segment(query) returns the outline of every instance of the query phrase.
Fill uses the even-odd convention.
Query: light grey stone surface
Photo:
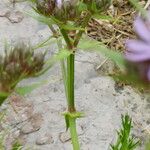
[[[146,95],[142,96],[139,92],[129,86],[125,86],[122,88],[116,87],[116,84],[114,80],[106,75],[108,65],[110,68],[108,72],[109,74],[113,66],[110,62],[104,67],[104,71],[101,71],[101,66],[99,69],[99,65],[104,62],[105,58],[99,54],[79,51],[76,56],[75,91],[77,110],[85,113],[85,117],[77,120],[77,125],[80,142],[82,150],[108,150],[111,142],[115,141],[116,129],[120,127],[121,114],[128,113],[133,117],[134,125],[134,135],[143,140],[145,136],[150,133],[150,127],[149,129],[150,119],[149,115],[150,109],[150,97]],[[65,133],[65,122],[61,113],[66,110],[66,103],[63,84],[59,64],[59,62],[43,76],[36,79],[30,79],[21,83],[23,84],[27,84],[41,80],[47,80],[50,82],[35,90],[30,94],[24,98],[14,94],[9,99],[10,105],[7,101],[2,107],[1,110],[6,110],[6,116],[1,126],[2,126],[3,130],[9,129],[11,134],[7,136],[5,146],[7,150],[9,150],[13,141],[18,138],[23,142],[24,149],[29,148],[32,150],[71,150],[72,148],[69,133]],[[12,4],[7,0],[0,0],[0,52],[3,53],[4,40],[14,43],[18,40],[30,41],[32,45],[42,41],[49,37],[50,33],[49,29],[28,16],[26,16],[21,12],[26,11],[31,9],[25,2],[19,3],[13,8]],[[56,44],[52,43],[51,47],[47,47],[48,51],[48,55],[52,55],[57,49]],[[99,71],[96,70],[98,66]]]

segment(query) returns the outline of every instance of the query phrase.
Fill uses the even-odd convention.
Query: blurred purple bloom
[[[134,23],[134,28],[139,38],[140,39],[133,40],[129,40],[126,42],[126,46],[127,50],[125,54],[125,57],[128,62],[135,65],[140,76],[143,79],[150,82],[150,21],[147,19],[144,20],[143,18],[139,17],[137,17]]]
[[[62,0],[56,0],[56,4],[59,9],[61,9],[62,5]]]

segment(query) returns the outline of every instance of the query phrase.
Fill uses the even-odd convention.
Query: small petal
[[[146,61],[150,59],[150,51],[149,54],[142,53],[138,54],[130,52],[126,52],[125,54],[125,58],[129,61],[134,62],[139,62]]]
[[[150,31],[144,22],[140,17],[137,17],[134,23],[134,27],[139,37],[143,40],[147,42],[150,42]]]
[[[63,8],[62,7],[62,0],[56,0],[56,4],[59,9]]]
[[[126,41],[126,47],[129,52],[134,53],[144,53],[145,55],[149,54],[150,56],[150,42],[149,44],[139,40],[130,40]]]

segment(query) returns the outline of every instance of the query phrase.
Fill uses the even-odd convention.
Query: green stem
[[[74,60],[75,62],[74,57],[75,57],[74,54],[71,54],[67,59],[67,95],[66,95],[68,99],[67,98],[68,104],[68,110],[69,112],[73,112],[75,111],[74,96]],[[68,35],[64,29],[62,29],[60,30],[63,36],[69,50],[72,51],[73,49],[72,43]]]
[[[68,93],[67,91],[68,95],[68,111],[71,112],[75,112],[75,108],[74,97],[74,66],[75,56],[76,55],[72,54],[67,58],[67,89]]]
[[[64,29],[62,29],[60,30],[66,43],[69,50],[72,50],[73,49],[73,45],[67,33]]]
[[[83,28],[85,28],[88,24],[89,20],[91,19],[92,15],[89,11],[86,15],[82,25],[80,26]],[[79,43],[80,39],[82,36],[82,34],[85,32],[82,30],[80,30],[77,34],[74,41],[74,47],[77,47],[78,43]]]
[[[71,137],[72,142],[73,146],[73,149],[76,150],[80,150],[80,145],[79,144],[78,137],[76,129],[76,118],[71,118],[70,116],[69,120],[69,124]]]
[[[68,112],[72,113],[76,112],[74,98],[74,72],[75,60],[75,56],[76,55],[72,54],[67,58],[67,82],[66,80],[67,84],[67,93],[66,97],[67,95],[68,108]],[[73,118],[69,116],[68,119],[69,123],[69,127],[72,141],[73,149],[76,150],[80,150],[80,144],[79,146],[78,136],[76,128],[76,118]],[[62,29],[61,32],[67,45],[68,49],[68,50],[72,51],[73,49],[73,42],[72,44],[71,40],[65,30]]]

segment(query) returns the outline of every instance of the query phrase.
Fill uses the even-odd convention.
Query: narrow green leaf
[[[23,146],[18,142],[15,142],[12,147],[12,150],[22,150]]]
[[[81,2],[79,2],[78,11],[81,12],[88,10],[87,9],[87,5],[85,3]]]
[[[96,14],[95,15],[94,13],[93,18],[104,20],[113,21],[116,20],[112,17],[108,15]]]
[[[121,70],[125,70],[125,61],[122,55],[119,53],[115,51],[109,49],[103,44],[97,41],[87,37],[85,38],[80,40],[80,42],[78,46],[79,49],[87,51],[95,51],[100,52],[106,56],[107,57],[114,61]]]
[[[34,50],[41,48],[42,48],[51,44],[55,42],[57,40],[51,36],[52,37],[48,37],[46,40],[39,43],[33,47],[33,51]]]
[[[66,132],[69,128],[69,120],[68,115],[65,115],[66,128]]]
[[[150,139],[146,144],[145,150],[150,150]]]
[[[40,83],[36,83],[34,84],[21,87],[16,87],[15,91],[19,94],[21,95],[25,95],[30,93],[35,89],[45,84],[46,83],[48,82],[46,81],[41,81]]]
[[[138,11],[145,17],[147,17],[147,15],[148,15],[146,10],[139,4],[139,0],[129,0],[130,2],[137,10]]]
[[[67,50],[67,49],[63,49],[58,52],[58,53],[54,55],[50,58],[49,58],[45,64],[45,65],[44,69],[40,72],[35,75],[38,76],[45,73],[47,71],[57,62],[62,60],[68,57],[68,56],[72,53]]]
[[[43,15],[39,14],[34,11],[29,11],[31,12],[24,12],[25,14],[35,19],[40,22],[50,26],[54,24],[56,24],[53,19],[52,19],[49,17],[47,17]]]
[[[9,93],[0,92],[0,107],[2,105],[5,100],[6,100],[9,95]]]
[[[79,30],[84,31],[85,29],[80,27],[76,27],[75,25],[70,22],[67,22],[69,23],[59,26],[62,28],[66,30]]]

